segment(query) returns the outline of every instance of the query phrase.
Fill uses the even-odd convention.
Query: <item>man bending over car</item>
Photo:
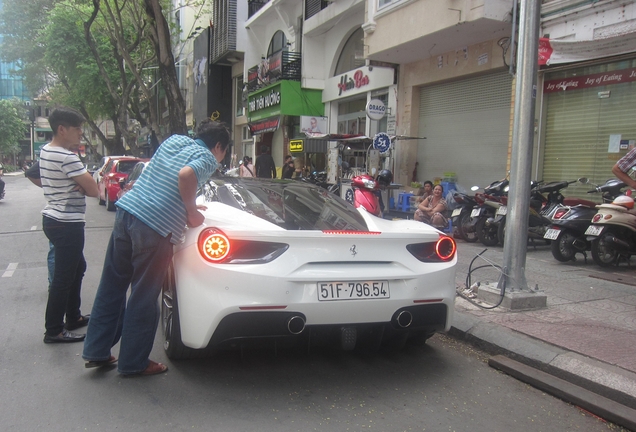
[[[224,123],[205,120],[198,126],[196,139],[175,135],[163,142],[131,190],[116,202],[117,209],[114,227],[106,253],[103,271],[91,314],[83,354],[88,369],[118,362],[118,372],[124,375],[155,375],[166,371],[168,366],[149,360],[159,320],[157,299],[173,253],[173,245],[183,241],[185,226],[196,227],[204,223],[203,206],[196,206],[196,192],[216,170],[220,161],[224,158],[230,141],[230,132]],[[112,354],[110,349],[121,339],[118,361]],[[127,303],[126,296],[129,285],[131,290]]]

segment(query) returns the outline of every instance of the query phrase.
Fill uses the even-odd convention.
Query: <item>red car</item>
[[[149,160],[132,157],[114,159],[109,161],[102,171],[102,176],[101,180],[98,184],[99,192],[99,201],[100,205],[106,205],[107,210],[114,211],[118,193],[121,189],[120,183],[120,179],[126,180],[138,162],[144,162]]]
[[[131,173],[129,174],[127,179],[120,179],[120,188],[117,194],[117,199],[119,199],[125,194],[131,190],[137,180],[138,180],[146,166],[147,166],[149,162],[138,162],[135,166]]]

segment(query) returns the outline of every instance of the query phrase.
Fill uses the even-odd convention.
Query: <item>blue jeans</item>
[[[49,251],[47,255],[47,263],[48,275],[49,287],[51,283],[52,283],[54,275],[55,263],[55,249],[53,244],[50,240],[49,243]]]
[[[117,370],[122,374],[134,374],[142,372],[147,368],[160,316],[157,299],[173,253],[170,237],[163,237],[131,214],[121,209],[117,209],[114,226],[106,253],[103,271],[91,314],[84,346],[83,359],[90,361],[100,361],[107,360],[111,354],[111,349],[121,338],[121,343]],[[127,303],[126,296],[129,286],[132,289]]]
[[[63,331],[65,314],[67,323],[75,323],[81,316],[80,310],[81,300],[80,296],[82,280],[86,269],[86,262],[83,255],[84,239],[84,222],[61,222],[43,215],[43,231],[53,245],[56,252],[55,259],[53,277],[50,284],[45,319],[46,334],[52,336],[58,335]]]

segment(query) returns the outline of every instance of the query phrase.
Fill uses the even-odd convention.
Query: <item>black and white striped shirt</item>
[[[47,204],[42,211],[43,215],[62,222],[84,222],[86,206],[85,195],[78,191],[72,191],[78,184],[72,179],[87,172],[85,167],[77,155],[70,151],[63,148],[48,144],[41,148],[40,159],[40,170],[42,187]]]

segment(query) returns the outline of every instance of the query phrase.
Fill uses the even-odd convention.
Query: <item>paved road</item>
[[[172,363],[164,357],[158,332],[152,358],[170,365],[169,373],[154,377],[123,378],[113,370],[85,370],[81,358],[81,344],[47,345],[42,343],[44,305],[46,301],[46,262],[47,242],[41,231],[39,211],[43,203],[39,190],[20,177],[7,177],[7,199],[0,202],[0,278],[1,324],[0,378],[3,390],[0,394],[0,416],[3,430],[28,431],[110,431],[114,430],[155,431],[211,430],[216,431],[412,431],[428,430],[479,431],[603,431],[620,429],[487,366],[485,354],[448,336],[437,335],[424,346],[411,346],[403,352],[366,356],[325,350],[308,352],[267,350],[225,353],[214,358]],[[87,270],[83,293],[85,314],[89,311],[101,270],[101,264],[114,215],[90,199],[87,217]],[[18,263],[15,269],[9,269],[11,263]]]

